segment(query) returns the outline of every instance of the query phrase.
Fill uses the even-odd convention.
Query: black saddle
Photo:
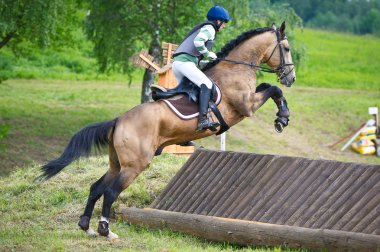
[[[200,90],[201,89],[187,78],[185,76],[177,87],[171,89],[167,89],[159,86],[157,85],[153,85],[150,87],[152,92],[152,97],[154,101],[156,101],[160,99],[167,99],[180,94],[184,94],[188,96],[190,100],[195,101],[193,102],[198,103],[198,99],[200,91]],[[214,82],[213,85],[211,96],[213,98],[215,93],[216,95],[216,88]]]

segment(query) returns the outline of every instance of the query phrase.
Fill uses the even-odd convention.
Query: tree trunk
[[[11,33],[8,33],[5,37],[0,43],[0,49],[8,43],[13,36],[14,34],[14,32],[9,32]]]
[[[146,69],[143,78],[142,88],[141,99],[141,103],[144,103],[149,101],[150,95],[150,87],[151,85],[154,81],[154,75],[152,71],[148,69]],[[151,43],[149,50],[149,54],[153,56],[154,57],[154,61],[159,62],[159,61],[161,54],[161,49],[159,40],[159,36]]]
[[[159,33],[160,29],[158,22],[155,20],[159,20],[160,6],[159,2],[155,1],[152,5],[156,6],[153,9],[153,14],[155,17],[152,22],[151,21],[149,25],[154,28],[151,30],[152,34],[151,34],[153,39],[152,40],[149,49],[149,54],[153,56],[155,62],[161,62],[161,50],[160,31]],[[146,69],[144,74],[142,86],[141,100],[141,104],[149,101],[150,95],[150,87],[154,80],[154,75],[152,71],[148,69]]]
[[[315,250],[327,249],[329,251],[379,251],[380,247],[380,243],[379,236],[368,234],[325,229],[316,229],[274,224],[259,222],[200,215],[151,209],[125,208],[121,210],[122,219],[132,224],[147,226],[151,228],[168,229],[187,233],[215,241],[232,243],[247,246],[285,246],[295,248],[305,248]]]

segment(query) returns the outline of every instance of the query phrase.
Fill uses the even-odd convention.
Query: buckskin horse
[[[138,105],[115,119],[90,125],[80,130],[73,136],[60,157],[47,163],[41,167],[42,173],[37,179],[46,180],[56,175],[65,167],[82,156],[88,156],[93,147],[109,146],[109,169],[102,177],[91,186],[87,204],[78,224],[88,235],[95,235],[95,231],[90,226],[90,221],[96,201],[104,195],[101,218],[99,222],[98,233],[111,239],[119,238],[116,234],[110,231],[108,219],[110,215],[111,206],[117,198],[150,163],[159,150],[166,146],[206,137],[217,133],[209,130],[196,132],[197,118],[184,120],[176,116],[162,100]],[[289,112],[285,99],[280,88],[264,83],[256,87],[256,71],[259,69],[277,74],[279,81],[289,87],[295,82],[295,72],[291,57],[290,48],[285,32],[285,21],[278,30],[273,23],[272,27],[258,28],[245,32],[224,46],[218,54],[218,59],[214,62],[209,63],[203,71],[219,86],[222,96],[218,107],[224,122],[218,129],[224,126],[223,130],[238,123],[246,117],[250,117],[255,112],[271,97],[278,108],[276,129],[280,126],[279,132],[288,124]],[[214,113],[210,113],[213,120],[218,120]],[[270,68],[260,66],[261,63],[266,63]]]

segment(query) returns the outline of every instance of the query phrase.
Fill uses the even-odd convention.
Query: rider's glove
[[[213,52],[208,52],[206,56],[206,58],[212,61],[217,59],[217,55]]]

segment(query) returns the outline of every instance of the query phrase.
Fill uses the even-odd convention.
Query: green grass
[[[131,226],[119,219],[112,219],[112,230],[120,235],[120,239],[113,243],[102,237],[92,238],[86,236],[84,232],[79,230],[77,224],[78,218],[83,210],[87,197],[89,186],[106,171],[107,163],[107,156],[99,156],[73,163],[55,178],[43,183],[33,183],[33,179],[39,173],[37,165],[27,168],[19,169],[7,177],[0,180],[0,211],[3,223],[0,232],[0,251],[7,251],[158,251],[278,251],[301,251],[295,250],[266,248],[240,247],[227,244],[210,242],[196,237],[166,230],[153,230],[137,226]],[[123,193],[113,209],[117,211],[120,206],[141,206],[151,202],[180,168],[187,159],[169,154],[164,154],[153,161],[149,168],[141,174],[135,183]],[[97,203],[91,225],[96,228],[101,204]]]
[[[373,36],[356,36],[351,34],[331,32],[307,29],[302,31],[296,31],[297,42],[302,42],[306,49],[307,54],[305,59],[297,73],[297,83],[303,86],[365,90],[372,90],[376,91],[380,90],[380,38]]]

